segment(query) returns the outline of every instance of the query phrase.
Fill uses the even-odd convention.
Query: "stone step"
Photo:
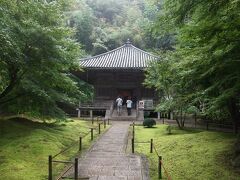
[[[124,108],[123,107],[121,114],[122,115],[118,115],[117,110],[114,110],[110,119],[116,121],[132,121],[136,120],[136,111],[137,110],[133,109],[132,108],[131,115],[128,116],[127,114],[127,110]]]
[[[141,179],[141,177],[127,176],[118,176],[120,177],[114,176],[101,176],[97,177],[93,177],[88,180],[137,180]]]
[[[136,117],[113,117],[109,119],[112,121],[136,121]]]
[[[94,176],[90,177],[80,176],[79,179],[84,180],[139,180],[143,177],[139,176],[140,177],[134,176],[108,176],[104,175],[106,176]],[[74,179],[72,176],[71,179]],[[64,177],[67,178],[69,177]]]

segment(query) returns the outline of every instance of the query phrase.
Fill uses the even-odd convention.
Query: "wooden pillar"
[[[81,106],[81,102],[79,100],[79,107],[77,108],[78,114],[78,118],[82,117],[81,116],[81,112],[80,108]]]
[[[90,110],[90,118],[94,117],[93,116],[93,110]]]
[[[170,118],[172,121],[174,117],[173,116],[173,112],[170,112]]]
[[[79,109],[77,109],[78,113],[78,118],[82,117],[81,116],[81,110]]]

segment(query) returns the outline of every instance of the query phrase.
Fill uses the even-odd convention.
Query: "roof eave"
[[[120,67],[82,67],[83,69],[94,70],[144,70],[148,67],[128,67],[124,68]]]

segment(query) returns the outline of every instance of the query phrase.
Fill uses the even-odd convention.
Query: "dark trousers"
[[[127,108],[128,116],[131,115],[131,108]]]

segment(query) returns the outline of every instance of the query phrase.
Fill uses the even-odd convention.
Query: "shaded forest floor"
[[[152,137],[159,155],[162,155],[164,165],[172,179],[177,180],[183,180],[192,179],[196,180],[209,179],[221,179],[223,180],[228,179],[237,180],[240,176],[240,170],[235,169],[230,165],[233,154],[234,144],[236,140],[236,136],[230,133],[214,132],[190,129],[180,130],[176,127],[172,127],[172,134],[168,134],[167,125],[158,125],[154,128],[145,128],[141,126],[136,126],[135,130],[136,136],[136,142],[149,141]],[[135,152],[144,154],[148,157],[150,166],[150,177],[155,180],[158,176],[158,158],[156,154],[149,153],[149,144],[136,144]],[[163,173],[164,180],[167,176]]]
[[[52,123],[45,123],[23,119],[16,119],[4,120],[0,120],[0,179],[17,180],[43,179],[47,179],[48,171],[48,156],[56,154],[67,147],[75,141],[77,142],[72,147],[64,153],[57,157],[58,160],[69,160],[78,153],[78,142],[79,136],[86,134],[92,126],[90,122],[78,120],[69,120],[64,122]],[[58,165],[54,164],[53,169],[53,173],[56,175],[62,171],[64,165]],[[86,149],[91,145],[90,137],[83,140],[83,148]],[[97,136],[95,132],[95,136]]]

